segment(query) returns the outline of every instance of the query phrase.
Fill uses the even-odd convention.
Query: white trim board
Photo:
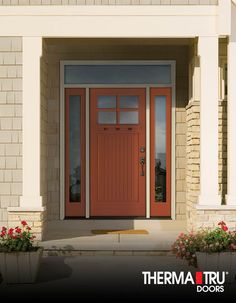
[[[65,112],[64,99],[64,92],[65,88],[86,88],[86,213],[85,217],[89,219],[90,201],[89,197],[90,195],[90,183],[89,152],[89,89],[103,87],[107,88],[111,87],[122,88],[127,87],[131,88],[136,87],[142,87],[146,89],[146,163],[147,167],[146,186],[146,219],[150,218],[150,143],[150,107],[150,87],[171,87],[172,91],[172,118],[171,145],[175,147],[175,111],[176,107],[175,86],[175,72],[176,74],[175,66],[176,64],[174,60],[162,61],[164,60],[146,61],[125,61],[121,60],[113,61],[83,61],[79,60],[73,61],[64,60],[60,62],[60,218],[62,221],[65,217],[65,193],[64,188],[65,172],[64,161],[65,157],[64,148],[65,144],[64,135],[65,131],[64,116]],[[71,84],[64,84],[64,65],[92,65],[96,64],[105,65],[113,64],[120,65],[118,64],[137,65],[145,65],[146,63],[156,65],[171,65],[171,85],[145,84],[128,85],[122,84],[117,85],[113,84],[102,84],[98,85],[90,84],[85,84],[81,85],[77,84],[69,85]],[[175,148],[171,148],[171,219],[175,220],[175,169],[176,165],[175,156]]]
[[[221,33],[226,34],[230,34],[230,28],[229,24],[230,16],[230,5],[225,10],[225,5],[220,6],[214,5],[125,5],[88,5],[84,6],[78,5],[73,6],[45,5],[40,6],[2,6],[0,13],[1,19],[0,36],[27,36],[50,37],[146,37],[163,37],[167,38],[178,37],[215,36]]]

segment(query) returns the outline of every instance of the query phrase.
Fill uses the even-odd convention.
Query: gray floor
[[[37,283],[33,285],[7,285],[2,284],[0,288],[1,302],[10,302],[14,298],[23,298],[27,293],[26,299],[34,302],[43,298],[64,298],[68,299],[73,297],[80,298],[103,298],[103,300],[111,298],[115,299],[128,297],[137,298],[149,298],[159,296],[159,298],[175,297],[182,296],[183,292],[191,296],[201,296],[196,291],[196,286],[172,286],[143,285],[143,278],[142,271],[190,271],[195,272],[195,269],[188,266],[182,261],[172,256],[79,256],[75,257],[44,257],[42,261]],[[225,286],[224,297],[229,296],[236,295],[236,283]],[[218,294],[211,294],[212,296]]]
[[[112,250],[116,251],[123,250],[135,251],[162,250],[170,250],[173,243],[181,231],[182,232],[186,231],[185,221],[157,220],[94,220],[76,220],[52,221],[48,223],[46,237],[40,245],[44,247],[47,250],[91,250],[96,251]],[[95,235],[92,232],[93,229],[109,229],[122,230],[144,229],[149,233],[145,235],[140,234],[140,235],[125,234],[119,235],[115,234]]]

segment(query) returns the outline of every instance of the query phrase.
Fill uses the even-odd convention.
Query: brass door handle
[[[140,157],[139,163],[141,164],[141,172],[140,176],[144,176],[145,175],[144,172],[145,158],[144,157]]]

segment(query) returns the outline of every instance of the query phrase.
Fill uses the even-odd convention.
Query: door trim
[[[65,173],[65,165],[64,161],[65,157],[65,141],[64,137],[65,125],[65,121],[64,92],[65,88],[77,88],[81,87],[86,89],[86,118],[89,117],[89,94],[89,88],[109,87],[120,88],[131,87],[129,88],[141,87],[146,88],[146,92],[148,99],[146,99],[146,140],[150,140],[150,122],[150,108],[148,107],[150,103],[150,87],[170,87],[172,91],[172,110],[171,108],[172,114],[171,145],[175,147],[175,123],[176,101],[176,60],[157,60],[143,61],[127,60],[103,61],[67,60],[61,60],[60,63],[60,220],[65,220],[65,191],[64,187]],[[138,85],[114,85],[110,84],[102,85],[77,85],[64,84],[64,67],[69,64],[72,65],[84,64],[88,65],[99,64],[136,64],[145,65],[146,63],[156,65],[163,65],[167,64],[171,65],[171,84],[169,85],[148,84]],[[171,160],[172,164],[171,171],[171,219],[175,220],[176,216],[175,197],[175,153],[175,148],[172,148],[171,153]],[[89,181],[89,164],[87,160],[86,165],[86,219],[90,218],[89,211],[89,190],[90,186]],[[150,183],[146,187],[146,194],[147,198],[146,203],[146,219],[150,219]],[[86,156],[89,152],[89,145],[87,140],[89,140],[86,129]],[[150,151],[146,156],[147,163],[150,163]],[[87,123],[89,123],[89,119],[86,119],[86,127],[87,129]],[[146,178],[146,182],[150,182],[151,179]],[[151,149],[147,144],[147,148]],[[149,169],[147,165],[147,173]]]

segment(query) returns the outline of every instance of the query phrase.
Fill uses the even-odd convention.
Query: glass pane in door
[[[139,118],[138,116],[139,112],[137,111],[120,111],[120,124],[138,124],[139,122]]]
[[[73,203],[74,202],[81,202],[81,101],[80,96],[75,96],[71,95],[69,98],[69,156],[70,160],[69,161],[70,169],[69,174],[70,172],[69,181],[69,201]]]
[[[155,202],[166,202],[166,96],[156,96],[155,99]]]
[[[116,124],[116,114],[115,110],[113,113],[113,111],[109,112],[103,111],[99,111],[98,114],[98,123],[101,124]]]
[[[98,98],[97,107],[100,108],[116,108],[116,96],[99,96]]]
[[[138,101],[138,96],[120,96],[120,108],[138,108],[139,103],[138,105],[139,99]]]

